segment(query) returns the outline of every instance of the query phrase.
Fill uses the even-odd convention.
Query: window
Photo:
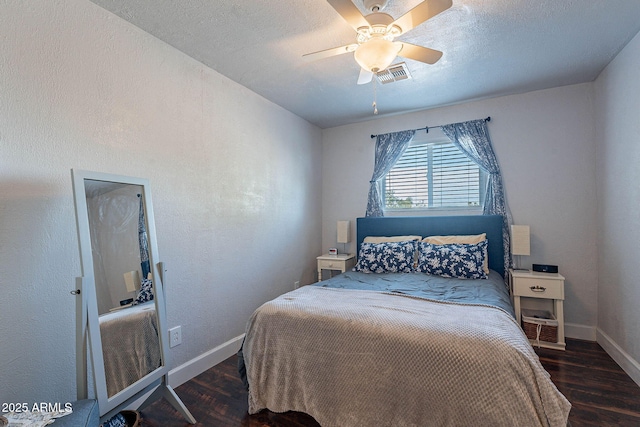
[[[439,135],[417,135],[403,155],[385,177],[383,185],[385,208],[394,210],[407,209],[476,209],[482,206],[488,175],[463,153],[440,130]]]

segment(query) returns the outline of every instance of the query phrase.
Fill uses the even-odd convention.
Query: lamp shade
[[[350,221],[346,220],[348,221],[338,221],[337,224],[337,242],[340,243],[349,243],[350,241]]]
[[[385,69],[391,64],[396,57],[402,47],[401,43],[395,44],[392,42],[379,37],[374,37],[358,46],[354,53],[355,61],[364,69],[374,73]]]
[[[138,270],[134,270],[129,272],[124,273],[124,278],[127,292],[134,292],[140,289],[141,282],[140,275]]]
[[[514,255],[530,255],[530,227],[527,225],[511,225],[511,253]]]

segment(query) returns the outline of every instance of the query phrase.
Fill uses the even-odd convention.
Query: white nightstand
[[[322,281],[322,270],[338,270],[343,273],[347,270],[352,268],[355,264],[355,254],[343,254],[333,255],[325,254],[317,257],[318,281]]]
[[[510,270],[509,273],[511,294],[512,294],[517,323],[521,325],[522,313],[522,308],[541,308],[540,306],[548,305],[550,310],[555,316],[558,322],[557,335],[557,342],[547,342],[540,340],[538,344],[542,347],[564,350],[565,346],[564,323],[563,304],[564,298],[564,282],[565,278],[559,274],[547,273],[539,273],[530,271]],[[529,340],[533,343],[538,343],[534,340]],[[548,300],[548,304],[541,300]]]

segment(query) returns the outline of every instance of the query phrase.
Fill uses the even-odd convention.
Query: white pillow
[[[440,245],[445,244],[452,244],[456,243],[467,244],[476,244],[482,241],[486,240],[486,232],[478,235],[457,235],[435,236],[429,236],[425,237],[422,241],[428,243]]]
[[[422,236],[417,236],[409,235],[407,236],[368,236],[364,238],[363,243],[372,243],[376,244],[381,243],[397,242],[408,241],[420,241],[422,238]]]

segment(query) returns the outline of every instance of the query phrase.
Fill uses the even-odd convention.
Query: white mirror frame
[[[78,399],[87,398],[87,349],[89,349],[95,394],[98,401],[101,420],[107,420],[122,409],[131,405],[147,393],[154,391],[138,408],[143,408],[160,397],[167,399],[190,423],[195,424],[195,420],[183,403],[168,384],[169,358],[165,303],[163,265],[157,261],[158,253],[153,207],[148,180],[144,179],[82,170],[71,169],[81,263],[82,276],[76,281],[78,290],[74,292],[81,298],[78,306],[77,357],[78,367],[77,371]],[[108,396],[100,330],[89,221],[85,187],[85,180],[100,181],[140,186],[144,204],[148,240],[149,260],[152,278],[161,352],[161,366],[111,397]]]

